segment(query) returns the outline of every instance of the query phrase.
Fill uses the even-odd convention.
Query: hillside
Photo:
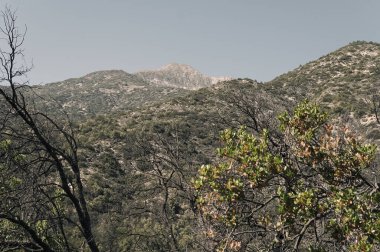
[[[231,80],[174,97],[165,101],[158,101],[153,105],[131,111],[118,110],[107,116],[99,116],[82,123],[80,139],[83,145],[83,165],[87,167],[85,174],[92,177],[90,191],[97,189],[99,193],[92,193],[94,211],[100,214],[99,219],[105,218],[103,211],[110,208],[115,210],[119,219],[128,214],[135,217],[119,222],[112,222],[110,229],[117,233],[118,227],[123,230],[149,232],[153,238],[142,238],[144,246],[136,250],[147,250],[146,244],[157,243],[164,247],[163,241],[172,242],[156,235],[166,230],[168,223],[163,222],[161,209],[166,203],[161,200],[165,197],[165,188],[162,183],[173,183],[168,196],[171,200],[167,207],[178,209],[180,213],[173,212],[168,225],[179,230],[175,237],[191,250],[196,251],[200,249],[193,241],[203,239],[196,232],[196,227],[189,224],[195,217],[192,212],[192,199],[189,195],[189,182],[201,164],[209,163],[216,158],[214,149],[219,146],[218,135],[223,128],[245,125],[252,131],[268,128],[273,132],[277,132],[276,116],[281,112],[289,109],[305,98],[321,103],[331,112],[336,121],[350,124],[359,135],[367,137],[368,141],[379,141],[380,137],[371,108],[371,96],[379,91],[379,76],[377,70],[380,60],[380,44],[358,42],[349,45],[309,63],[266,83],[260,83],[247,79]],[[136,213],[137,209],[143,208],[156,214]],[[116,164],[117,170],[112,166],[103,166],[105,162]],[[146,200],[153,191],[155,195],[148,204]],[[130,243],[138,242],[132,237],[125,238]],[[155,229],[147,230],[145,224],[154,225]],[[114,209],[120,204],[124,206],[120,212]],[[122,191],[129,197],[116,196]],[[107,185],[106,189],[99,189]],[[163,177],[159,180],[158,174]]]
[[[33,86],[34,92],[39,96],[51,103],[55,102],[56,107],[60,107],[74,118],[87,117],[122,110],[133,110],[159,102],[163,102],[174,97],[186,95],[191,90],[196,90],[203,87],[207,87],[220,81],[230,79],[225,77],[208,77],[202,74],[188,65],[170,64],[156,71],[149,71],[132,74],[119,70],[100,71],[88,74],[79,78],[74,78],[59,82],[42,85]]]
[[[348,110],[354,110],[359,116],[363,116],[365,112],[363,109],[364,105],[364,100],[369,98],[369,96],[377,92],[380,78],[380,44],[369,42],[359,42],[352,43],[309,63],[302,65],[294,70],[280,76],[269,82],[268,85],[272,92],[277,95],[276,90],[280,93],[286,92],[284,98],[290,100],[298,100],[302,97],[308,97],[332,108],[332,112],[340,112]]]
[[[380,90],[380,44],[371,42],[358,41],[352,43],[322,57],[299,67],[294,70],[280,76],[269,82],[264,85],[266,90],[286,102],[290,102],[299,101],[305,98],[315,101],[327,109],[334,117],[344,121],[349,121],[352,127],[356,127],[360,134],[364,135],[378,143],[380,139],[380,132],[373,111],[374,107],[374,98],[376,100]]]
[[[277,117],[279,113],[292,109],[295,104],[307,98],[321,104],[331,113],[331,118],[336,122],[353,127],[357,134],[370,142],[380,142],[380,132],[373,113],[374,99],[380,88],[380,43],[355,42],[265,83],[261,83],[248,79],[227,80],[214,84],[212,79],[185,65],[169,65],[157,71],[147,71],[134,74],[114,70],[97,72],[81,77],[47,85],[34,87],[36,93],[45,98],[44,102],[51,98],[56,101],[38,104],[46,107],[59,105],[74,119],[79,146],[79,160],[89,199],[88,205],[94,220],[94,232],[103,251],[204,251],[205,235],[201,232],[192,184],[192,179],[200,166],[217,160],[215,149],[220,146],[219,135],[221,130],[246,125],[247,130],[256,134],[266,127],[271,132],[274,142],[279,135]],[[371,179],[378,177],[375,172]]]
[[[48,84],[40,86],[33,86],[37,95],[44,97],[48,100],[55,102],[71,115],[72,117],[77,118],[83,116],[91,116],[108,113],[112,111],[130,109],[135,109],[158,101],[167,99],[174,96],[187,93],[187,91],[183,89],[150,84],[137,76],[120,70],[111,70],[109,71],[102,71],[91,73],[83,77],[70,79],[60,82]]]

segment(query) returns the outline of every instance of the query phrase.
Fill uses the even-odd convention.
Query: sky
[[[21,27],[27,26],[27,34],[24,44],[26,61],[34,66],[28,77],[31,84],[42,84],[82,76],[93,71],[115,69],[120,69],[131,73],[148,69],[155,69],[170,63],[187,64],[209,76],[225,76],[255,79],[259,81],[268,81],[279,75],[357,40],[380,42],[380,0],[321,0],[317,1],[307,0],[120,0],[0,0],[1,7],[8,5],[17,11],[17,24]]]

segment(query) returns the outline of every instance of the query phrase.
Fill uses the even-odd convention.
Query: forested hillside
[[[250,132],[259,132],[265,128],[277,133],[278,123],[275,118],[284,111],[291,111],[294,106],[306,98],[319,104],[330,113],[331,119],[343,125],[348,124],[360,137],[374,143],[379,139],[377,122],[374,114],[378,89],[375,65],[380,46],[374,43],[356,42],[328,55],[281,76],[268,83],[260,83],[247,79],[238,79],[219,83],[211,87],[199,89],[178,97],[133,111],[117,111],[107,116],[102,115],[79,123],[80,133],[79,138],[83,148],[83,164],[91,182],[89,186],[97,222],[102,227],[98,232],[100,239],[110,239],[108,234],[115,235],[114,240],[108,244],[123,244],[133,250],[202,250],[204,236],[199,231],[198,215],[191,180],[201,165],[211,163],[217,159],[215,148],[220,146],[219,135],[221,130],[245,125]],[[348,60],[344,64],[335,63],[346,54],[352,55],[352,62]],[[339,72],[342,72],[340,78],[330,79]],[[357,73],[367,78],[357,78]],[[328,64],[336,64],[335,68]]]

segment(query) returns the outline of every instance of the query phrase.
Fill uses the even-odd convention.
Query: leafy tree
[[[286,251],[298,250],[321,251],[370,251],[378,248],[380,239],[380,193],[378,185],[369,179],[368,172],[373,166],[376,150],[374,145],[361,143],[347,127],[329,124],[327,114],[314,104],[304,101],[295,108],[293,113],[284,113],[278,117],[282,134],[276,134],[276,141],[270,141],[271,132],[265,129],[254,136],[243,127],[238,130],[226,130],[220,135],[224,145],[218,151],[221,161],[215,164],[202,166],[193,182],[197,195],[197,202],[205,224],[205,233],[210,239],[210,250],[229,251],[261,250]]]
[[[31,98],[33,93],[25,80],[25,75],[30,69],[21,64],[23,57],[23,45],[25,34],[16,25],[16,14],[7,7],[2,13],[3,24],[0,30],[2,44],[0,44],[0,119],[0,250],[11,250],[22,249],[30,251],[73,251],[85,248],[85,242],[91,251],[99,251],[93,235],[90,217],[87,207],[80,169],[78,162],[77,143],[70,121],[65,118],[54,117],[36,108]]]

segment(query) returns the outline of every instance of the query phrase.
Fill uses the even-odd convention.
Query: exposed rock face
[[[169,86],[191,90],[195,90],[201,88],[210,86],[220,81],[232,80],[228,77],[209,77],[204,75],[200,72],[189,65],[173,63],[165,66],[157,70],[151,70],[139,72],[136,74],[146,81],[156,85],[165,86]]]

